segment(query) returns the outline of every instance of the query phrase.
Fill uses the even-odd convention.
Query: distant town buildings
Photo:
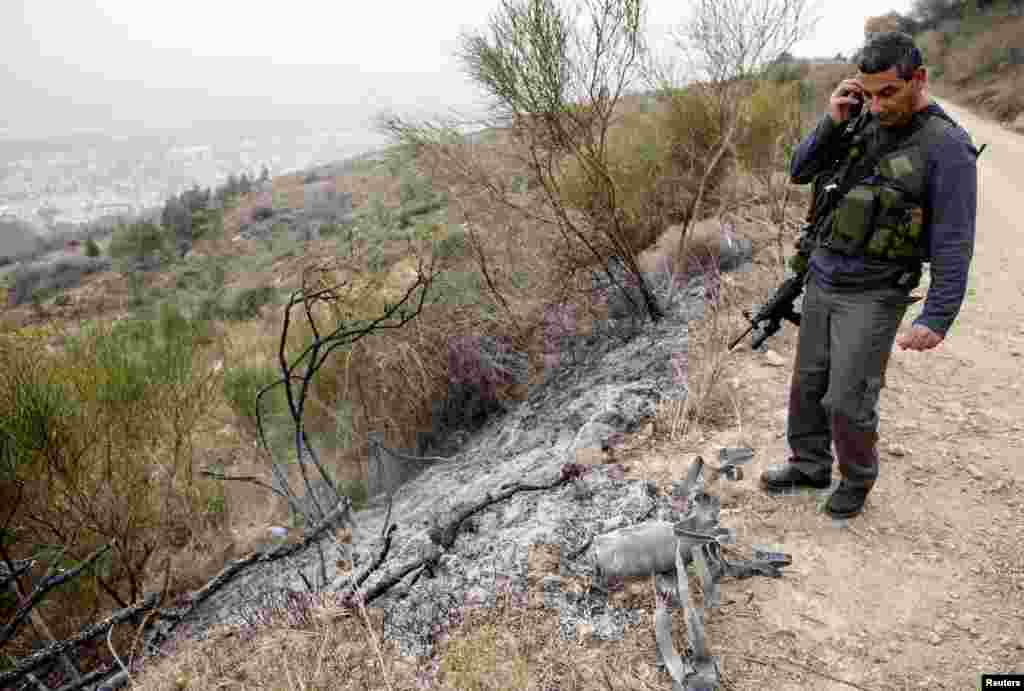
[[[113,218],[161,207],[167,199],[197,184],[202,188],[221,186],[229,176],[245,173],[255,181],[264,165],[275,175],[350,157],[379,144],[377,135],[355,133],[344,139],[336,132],[290,135],[277,133],[261,138],[252,137],[172,145],[153,139],[112,138],[107,144],[97,144],[94,136],[77,147],[72,137],[63,151],[50,146],[36,154],[26,154],[23,147],[7,156],[0,141],[0,214],[6,213],[41,229],[49,225],[92,223],[101,218]],[[305,207],[307,203],[318,209],[329,210],[340,204],[337,190],[316,187],[301,191],[302,198],[289,201],[289,208]],[[268,187],[272,205],[276,205],[275,192]]]

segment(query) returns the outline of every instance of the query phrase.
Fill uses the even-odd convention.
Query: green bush
[[[153,270],[173,260],[174,256],[175,241],[173,236],[160,226],[150,222],[140,222],[126,226],[122,226],[113,234],[108,250],[109,256],[119,263],[122,272],[145,271]]]
[[[480,275],[475,272],[467,271],[448,271],[441,275],[435,282],[435,292],[433,300],[438,303],[457,306],[468,306],[480,303],[482,295]]]
[[[277,295],[277,290],[273,286],[265,285],[239,291],[230,299],[228,305],[221,310],[221,317],[234,321],[242,321],[252,319],[259,315],[259,310],[264,306],[274,301]]]
[[[510,187],[513,192],[518,193],[525,193],[529,187],[528,179],[525,175],[517,174],[510,179]],[[650,108],[646,109],[641,109],[641,112],[646,113],[652,112]]]
[[[261,389],[280,379],[281,375],[277,369],[269,366],[259,367],[236,367],[225,372],[222,389],[224,395],[235,412],[249,427],[252,431],[256,431],[257,419],[257,395]],[[266,422],[286,413],[286,400],[283,386],[278,386],[263,396],[260,412]]]
[[[177,298],[186,305],[189,313],[194,318],[202,323],[224,318],[224,309],[222,303],[225,293],[226,270],[221,260],[208,259],[200,261],[189,261],[178,274],[176,280]]]
[[[139,272],[133,271],[127,274],[127,279],[130,302],[131,306],[136,307],[140,307],[144,305],[146,296],[145,293],[145,277]]]
[[[432,185],[429,179],[421,175],[414,170],[406,169],[401,174],[401,178],[399,186],[399,195],[400,201],[403,205],[421,199],[425,199],[433,197]]]
[[[369,246],[366,252],[366,256],[365,260],[367,268],[370,273],[377,274],[383,272],[387,267],[387,263],[383,248],[378,242]]]
[[[353,509],[358,511],[366,507],[368,498],[368,489],[366,484],[356,479],[351,481],[343,481],[339,483],[338,487],[340,494],[348,497],[352,500]]]
[[[379,228],[387,230],[395,227],[395,215],[378,195],[373,195],[369,201],[368,208],[368,218],[373,225]]]
[[[85,242],[85,253],[87,257],[94,258],[99,257],[101,253],[101,249],[94,239],[90,238]]]
[[[445,201],[438,197],[427,198],[414,200],[402,206],[397,213],[392,216],[392,222],[397,222],[397,226],[402,229],[409,227],[415,217],[430,213],[441,209],[445,207]]]
[[[434,252],[437,257],[442,258],[455,258],[463,256],[465,252],[466,246],[465,229],[461,226],[449,226],[445,237],[439,240],[434,243]]]
[[[221,236],[223,229],[223,215],[221,211],[216,209],[198,209],[191,214],[191,228],[190,241],[194,241],[204,237],[208,237]]]
[[[803,80],[806,76],[809,70],[809,66],[805,63],[793,61],[782,61],[767,66],[764,71],[764,77],[771,81],[778,83],[795,82]]]

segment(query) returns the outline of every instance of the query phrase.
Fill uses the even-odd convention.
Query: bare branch
[[[46,577],[42,580],[19,608],[11,620],[0,632],[0,645],[4,644],[14,636],[20,626],[33,610],[51,591],[77,577],[88,568],[101,556],[110,550],[110,546],[106,545],[94,552],[85,560],[74,568],[66,571],[56,576],[51,576],[53,567]]]
[[[691,68],[699,79],[718,84],[751,77],[786,53],[797,43],[812,34],[819,19],[816,13],[818,3],[813,0],[694,0],[690,14],[673,34],[676,45],[689,59]]]

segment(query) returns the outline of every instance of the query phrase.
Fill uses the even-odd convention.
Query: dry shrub
[[[944,69],[945,61],[947,54],[947,42],[945,34],[936,30],[929,30],[920,35],[915,38],[915,42],[921,51],[924,63]]]
[[[658,239],[657,243],[645,251],[641,256],[639,262],[645,273],[669,273],[677,275],[691,275],[696,271],[703,272],[700,262],[710,257],[717,257],[722,236],[721,221],[717,219],[703,219],[689,229],[682,265],[678,265],[676,250],[683,226],[675,225],[667,229]]]
[[[678,135],[663,112],[636,112],[626,114],[610,129],[607,143],[608,171],[615,185],[615,197],[623,216],[623,228],[627,229],[629,242],[637,253],[649,247],[669,221],[682,213],[687,196],[681,185],[682,180],[678,170],[673,170],[672,151],[680,142],[673,140],[673,134]],[[593,194],[595,184],[587,177],[578,159],[567,159],[563,165],[559,188],[564,201],[576,209],[586,209]]]
[[[1010,47],[1019,46],[1021,38],[1024,33],[1024,18],[1007,18],[1002,21],[989,25],[983,30],[973,34],[969,40],[956,41],[944,64],[944,76],[953,83],[962,84],[973,78],[993,73],[1002,65],[1008,62]]]
[[[716,248],[704,251],[696,250],[691,254],[689,272],[702,274],[704,282],[704,305],[702,317],[690,321],[688,350],[684,359],[677,363],[677,375],[687,379],[687,397],[682,401],[673,401],[664,408],[668,419],[659,420],[658,427],[669,430],[671,438],[684,440],[703,431],[722,429],[731,423],[742,423],[738,398],[724,383],[729,370],[729,342],[742,330],[741,304],[737,303],[733,277],[724,276],[718,269],[718,260]]]
[[[445,401],[454,373],[450,371],[452,338],[489,336],[518,345],[516,325],[505,310],[497,308],[494,297],[475,269],[467,232],[455,225],[417,227],[421,241],[431,243],[449,270],[437,278],[432,294],[419,317],[404,328],[373,333],[352,344],[334,350],[312,380],[302,422],[320,452],[329,454],[339,475],[351,476],[353,467],[365,467],[367,434],[372,431],[383,431],[387,446],[416,450],[418,432],[431,429],[435,402]],[[416,263],[403,242],[385,243],[383,271],[359,270],[358,260],[322,262],[322,270],[308,272],[309,286],[338,286],[336,299],[329,305],[319,304],[312,310],[321,337],[340,327],[368,322],[382,314],[387,304],[395,304],[416,278]],[[228,377],[233,386],[232,404],[252,434],[253,409],[244,399],[258,389],[256,377],[265,385],[280,377],[278,358],[280,328],[264,322],[263,331],[247,329],[235,340]],[[285,352],[290,363],[315,339],[313,330],[301,307],[293,310]],[[293,422],[279,399],[276,409],[262,413],[276,413],[276,438],[282,441],[273,451],[294,457]],[[490,279],[506,284],[513,282],[507,264],[496,262]],[[490,393],[501,399],[510,396],[509,387],[499,387]]]
[[[933,66],[933,80],[942,79],[934,86],[937,92],[954,100],[970,105],[978,105],[1001,121],[1012,121],[1024,108],[1024,96],[1021,91],[1023,67],[1009,63],[1010,48],[1021,48],[1021,38],[1024,34],[1024,17],[995,15],[976,17],[964,24],[959,34],[944,34],[929,32],[920,38]],[[937,60],[931,52],[941,55]]]
[[[125,323],[88,329],[55,349],[48,349],[42,339],[22,333],[0,337],[0,354],[5,365],[0,375],[0,437],[4,442],[4,499],[17,529],[4,538],[13,558],[34,556],[55,546],[64,552],[61,565],[68,569],[101,545],[111,545],[110,558],[102,560],[94,578],[83,578],[43,608],[51,615],[59,612],[59,632],[65,635],[106,607],[132,601],[146,591],[162,553],[185,546],[193,533],[209,525],[209,504],[217,495],[218,487],[193,475],[194,443],[214,402],[218,384],[192,323],[167,310],[158,322]]]
[[[778,227],[770,219],[774,209],[769,205],[749,206],[722,218],[708,219],[696,225],[691,232],[687,246],[687,276],[699,273],[704,277],[705,305],[702,313],[688,323],[689,340],[687,353],[676,362],[676,376],[685,378],[689,394],[684,401],[664,403],[659,411],[656,426],[677,440],[692,441],[704,434],[736,425],[742,437],[745,405],[731,383],[732,355],[728,345],[749,326],[741,312],[764,302],[782,280],[782,269],[777,255]],[[747,238],[753,242],[754,262],[750,269],[739,273],[722,274],[718,270],[718,254],[722,237],[726,233]],[[673,227],[640,259],[646,270],[673,270],[673,253],[678,240],[679,227]],[[799,209],[786,209],[785,226],[794,225]],[[786,344],[794,331],[790,330],[776,335],[773,340]],[[749,337],[737,346],[737,353],[749,347]],[[763,184],[752,180],[747,182],[753,187]]]
[[[901,18],[899,14],[895,12],[891,12],[885,15],[867,17],[864,24],[864,30],[865,34],[899,31],[901,28]]]
[[[744,170],[760,177],[768,175],[780,169],[785,170],[788,162],[784,158],[787,144],[798,138],[800,125],[801,81],[780,82],[763,80],[758,82],[744,102],[741,136],[736,146],[739,162]]]
[[[811,119],[812,126],[825,111],[830,95],[842,80],[854,76],[857,72],[857,66],[851,63],[847,64],[825,63],[812,63],[805,79],[813,95],[808,99],[808,108],[804,115]]]
[[[697,189],[710,161],[726,133],[728,115],[711,87],[696,84],[685,89],[669,92],[667,99],[667,126],[669,130],[670,148],[666,153],[670,158],[672,172],[686,180],[687,204],[697,193]],[[728,165],[719,165],[708,178],[705,190],[705,200],[713,198],[714,192],[728,176]]]
[[[646,112],[635,110],[623,115],[609,133],[608,150],[609,170],[616,187],[616,196],[633,232],[634,246],[639,253],[652,246],[671,224],[686,220],[690,206],[699,191],[710,161],[721,146],[728,127],[729,115],[723,93],[705,85],[699,84],[664,94],[659,108]],[[783,141],[794,136],[793,130],[799,123],[800,83],[761,80],[740,86],[741,112],[736,139],[726,151],[720,164],[706,177],[703,205],[713,208],[737,163],[749,172],[768,173],[777,168]],[[573,207],[585,208],[591,186],[578,163],[572,161],[564,165],[560,191]]]

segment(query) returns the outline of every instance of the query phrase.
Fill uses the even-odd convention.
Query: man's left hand
[[[916,324],[912,328],[910,333],[899,337],[897,342],[901,349],[907,349],[919,351],[929,350],[940,344],[943,340],[943,336],[936,333],[924,325]]]

